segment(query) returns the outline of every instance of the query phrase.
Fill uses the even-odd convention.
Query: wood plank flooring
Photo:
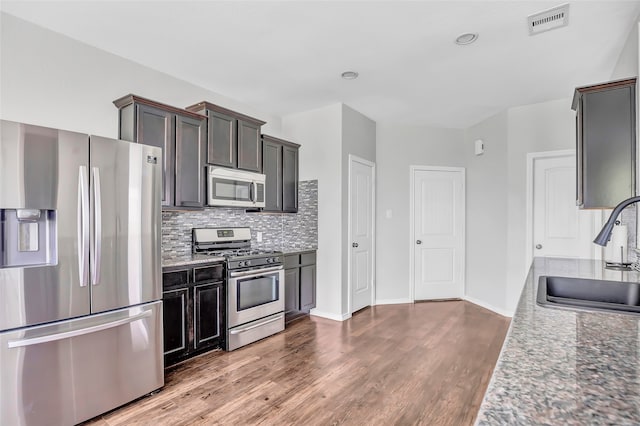
[[[232,352],[216,351],[185,362],[167,370],[165,387],[158,393],[144,398],[88,422],[91,426],[142,425],[236,425],[251,424],[274,425],[469,425],[473,423],[502,345],[510,320],[465,301],[450,301],[399,305],[381,305],[359,311],[349,320],[342,323],[315,317],[304,318],[294,322],[282,333]]]

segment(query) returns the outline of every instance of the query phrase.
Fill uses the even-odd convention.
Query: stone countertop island
[[[640,316],[548,308],[536,305],[536,298],[539,276],[544,275],[640,282],[640,273],[606,270],[602,261],[552,258],[535,258],[528,274],[522,294],[490,383],[476,419],[477,425],[640,425]]]

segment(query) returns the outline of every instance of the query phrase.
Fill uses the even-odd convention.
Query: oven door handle
[[[230,330],[229,332],[232,336],[233,335],[239,334],[268,324],[281,320],[283,317],[281,313],[278,317],[272,318],[268,320],[239,329]]]
[[[283,269],[282,265],[278,266],[265,268],[262,269],[238,272],[230,272],[230,278],[246,277],[253,276],[258,276],[262,275],[266,273],[278,271]]]

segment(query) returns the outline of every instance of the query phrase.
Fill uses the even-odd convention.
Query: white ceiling
[[[541,1],[287,1],[283,2],[261,1],[70,1],[0,1],[0,7],[5,12],[276,115],[284,115],[342,102],[377,121],[456,128],[466,128],[508,107],[572,96],[573,87],[608,80],[623,46],[640,13],[640,1],[570,1],[569,26],[529,37],[526,16],[562,3]],[[452,41],[463,32],[479,32],[478,42],[467,46],[457,46]],[[340,73],[346,70],[357,70],[361,77],[352,81],[341,80]]]

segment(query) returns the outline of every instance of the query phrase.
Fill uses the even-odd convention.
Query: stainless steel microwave
[[[265,207],[265,184],[266,176],[262,174],[227,168],[211,166],[207,166],[207,206],[214,206],[241,207],[256,208]]]

